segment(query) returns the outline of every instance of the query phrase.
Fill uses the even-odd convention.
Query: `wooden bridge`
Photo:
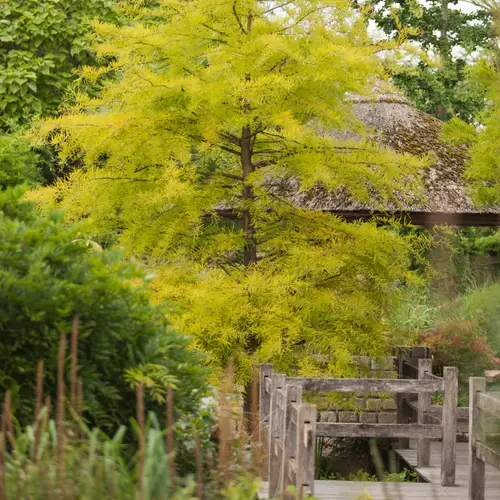
[[[456,368],[445,367],[442,378],[432,374],[432,361],[426,358],[417,360],[417,379],[348,379],[294,378],[272,372],[272,365],[262,365],[260,375],[260,394],[261,442],[267,451],[262,473],[264,481],[261,493],[262,498],[287,498],[290,485],[295,488],[299,499],[312,495],[321,500],[351,499],[376,500],[412,500],[426,496],[430,499],[483,500],[500,500],[500,454],[485,438],[500,435],[500,430],[495,430],[491,424],[500,423],[500,393],[485,393],[485,379],[472,377],[469,410],[457,408],[458,381]],[[417,471],[420,483],[408,483],[332,481],[315,480],[316,439],[321,437],[362,437],[399,438],[399,446],[396,452],[401,460]],[[365,423],[319,422],[316,405],[301,401],[305,392],[324,393],[391,393],[397,395],[397,423]],[[464,434],[463,421],[466,417],[465,410],[469,414],[470,442],[457,442],[457,435]],[[433,393],[443,393],[443,407],[430,404]]]

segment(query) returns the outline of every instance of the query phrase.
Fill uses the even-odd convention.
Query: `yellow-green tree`
[[[86,218],[94,236],[115,233],[130,255],[143,259],[155,270],[157,295],[178,305],[172,320],[193,338],[194,346],[206,352],[215,367],[222,367],[232,357],[242,380],[248,379],[252,363],[269,360],[286,370],[315,372],[320,355],[328,355],[330,372],[348,372],[352,354],[381,354],[389,345],[383,322],[384,313],[397,297],[397,282],[408,278],[408,242],[374,224],[348,224],[326,213],[297,206],[291,193],[297,190],[304,197],[315,197],[308,190],[337,192],[343,199],[374,203],[402,196],[415,187],[409,180],[423,163],[409,156],[396,156],[372,143],[351,113],[350,95],[370,93],[382,76],[380,50],[366,35],[364,21],[345,0],[297,0],[278,2],[262,0],[162,0],[150,15],[136,12],[136,18],[149,21],[122,28],[98,23],[96,30],[107,42],[97,47],[101,55],[115,54],[112,70],[121,78],[106,86],[98,99],[81,95],[73,112],[42,124],[40,133],[60,149],[62,160],[78,160],[85,165],[57,184],[34,195],[44,204],[62,206],[71,218]],[[81,75],[85,79],[98,78],[104,69],[87,68]]]

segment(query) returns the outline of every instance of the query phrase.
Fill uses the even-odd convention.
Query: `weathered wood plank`
[[[270,424],[269,447],[269,466],[268,470],[269,492],[269,498],[273,498],[279,495],[279,490],[280,470],[283,452],[283,448],[277,445],[276,440],[284,441],[282,435],[283,430],[282,419],[283,410],[278,405],[278,391],[285,386],[285,375],[272,373],[271,378],[271,401]]]
[[[441,471],[441,482],[442,486],[453,486],[455,483],[456,457],[456,444],[457,422],[456,410],[458,402],[458,371],[456,367],[445,367],[443,371],[443,375],[445,386],[442,421],[443,431]]]
[[[261,474],[264,480],[268,480],[268,458],[267,456],[269,444],[268,439],[269,420],[270,410],[270,395],[266,388],[266,383],[270,379],[272,372],[272,364],[260,364],[259,391],[259,441],[262,453],[261,462]]]
[[[269,395],[271,392],[271,378],[270,380],[271,375],[271,373],[265,380],[265,390]]]
[[[333,481],[315,480],[315,497],[321,500],[358,500],[362,499],[379,500],[420,500],[424,499],[433,500],[468,500],[467,487],[465,486],[452,488],[442,487],[438,485],[426,483],[399,483],[377,482],[339,481]],[[498,500],[498,490],[491,490],[486,500]],[[261,498],[265,498],[264,493],[266,490],[262,488]]]
[[[493,393],[479,392],[478,394],[477,405],[480,410],[496,415],[500,418],[500,393]]]
[[[469,500],[485,500],[485,464],[481,459],[477,457],[477,443],[483,439],[481,424],[481,417],[478,402],[480,396],[486,389],[486,383],[485,378],[475,377],[469,378],[469,408],[470,412],[469,417],[469,479],[468,483],[469,489]]]
[[[476,442],[476,457],[485,463],[494,467],[500,470],[500,453],[492,448],[481,442]]]
[[[279,408],[283,410],[285,407],[285,386],[278,388],[276,392],[276,404],[277,404]]]
[[[314,378],[303,378],[287,377],[286,382],[292,384],[302,386],[304,391],[317,392],[380,393],[423,393],[444,392],[444,381],[440,380],[424,380],[402,379],[342,379],[332,378],[328,379]]]
[[[317,413],[315,405],[307,404],[299,404],[298,409],[297,441],[297,453],[296,462],[297,466],[296,475],[296,483],[297,499],[300,500],[308,495],[314,496],[315,453],[316,429],[316,421]]]
[[[408,362],[404,362],[403,364],[403,368],[402,372],[405,377],[413,379],[417,379],[418,377],[418,368],[412,364]]]
[[[301,404],[302,400],[302,389],[300,386],[286,385],[285,390],[285,405],[284,432],[284,438],[285,442],[283,458],[281,466],[280,476],[281,489],[282,493],[287,489],[289,485],[295,484],[295,474],[291,475],[290,470],[291,462],[295,460],[297,452],[297,445],[296,438],[297,434],[296,423],[296,417],[294,422],[292,418],[292,414],[297,414],[297,405]]]
[[[397,438],[405,437],[415,439],[420,436],[424,435],[432,439],[438,439],[442,437],[443,431],[441,425],[407,424],[377,424],[355,423],[338,423],[318,422],[316,425],[316,432],[318,437],[374,437]]]
[[[442,419],[443,405],[431,405],[429,412],[429,414],[432,418],[437,419],[435,418]],[[457,416],[457,420],[469,420],[469,407],[456,407]],[[418,410],[418,405],[417,401],[413,401],[405,400],[405,405],[410,409],[416,413]]]
[[[420,434],[418,437],[418,466],[423,467],[428,466],[430,462],[430,438],[424,434]],[[427,423],[427,415],[431,406],[431,401],[432,393],[418,393],[418,400],[417,409],[418,407],[417,418],[418,424],[423,425]],[[425,375],[432,372],[432,359],[418,359],[418,376],[419,380],[425,380]]]
[[[456,482],[454,487],[443,487],[440,485],[441,477],[441,444],[438,440],[431,443],[431,460],[430,467],[424,468],[417,467],[417,455],[415,447],[411,449],[397,450],[396,452],[409,466],[414,467],[418,474],[426,481],[431,482],[436,491],[446,491],[454,493],[459,498],[458,492],[464,490],[467,500],[468,498],[469,466],[469,444],[464,442],[457,442],[457,459]],[[485,500],[498,500],[500,489],[500,471],[489,465],[485,465]],[[434,497],[430,496],[428,500],[434,500]],[[416,447],[415,442],[410,443]],[[394,500],[400,500],[397,496]]]
[[[423,425],[428,423],[428,415],[431,404],[431,393],[419,393],[417,401],[417,414],[416,416],[418,424]],[[430,462],[430,438],[425,434],[423,433],[418,436],[417,455],[417,460],[420,467],[428,466]],[[426,375],[432,373],[432,360],[428,358],[418,360],[418,379],[422,380],[426,379]]]
[[[426,380],[443,380],[443,377],[441,377],[437,375],[435,375],[430,372],[425,372],[423,378]],[[432,364],[431,365],[432,367]]]
[[[409,418],[407,410],[405,406],[405,402],[410,396],[409,394],[399,393],[395,395],[397,414],[397,423],[402,424],[406,424],[409,422]],[[407,357],[408,348],[403,348],[398,348],[397,365],[398,375],[398,379],[403,379],[405,376],[403,372],[405,361],[406,355]],[[399,448],[409,448],[409,438],[399,438]]]

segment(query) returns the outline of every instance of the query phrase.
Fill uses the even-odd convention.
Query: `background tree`
[[[112,0],[3,0],[0,15],[0,130],[8,131],[28,123],[33,116],[53,115],[59,107],[70,82],[74,79],[73,69],[84,64],[96,64],[96,59],[90,48],[89,37],[91,30],[87,20],[96,17],[110,21],[117,17]]]
[[[294,203],[296,196],[313,188],[341,192],[345,198],[375,203],[394,198],[395,185],[403,196],[407,191],[419,192],[416,171],[426,162],[407,156],[399,157],[364,138],[366,133],[353,117],[347,95],[371,92],[384,72],[379,58],[380,44],[372,45],[363,21],[345,1],[298,0],[281,4],[252,0],[218,3],[208,0],[164,2],[154,12],[156,23],[121,28],[99,24],[98,33],[108,41],[97,49],[100,55],[114,54],[121,79],[105,86],[99,98],[82,95],[72,113],[42,124],[40,133],[61,151],[62,161],[82,160],[83,167],[35,196],[42,202],[60,205],[74,218],[85,218],[98,238],[114,231],[130,254],[144,259],[156,272],[155,286],[158,297],[171,299],[177,306],[174,323],[194,337],[194,343],[217,368],[234,358],[241,380],[248,380],[253,362],[270,360],[289,371],[315,371],[319,354],[329,355],[328,372],[349,372],[352,354],[381,354],[387,350],[387,334],[382,318],[397,296],[397,281],[408,279],[409,242],[373,224],[347,224],[336,218]],[[82,73],[91,83],[97,72],[89,67]]]
[[[32,149],[28,141],[14,135],[0,135],[0,189],[2,190],[25,183],[30,185],[34,185],[41,181],[41,173],[39,167],[40,160],[38,156]]]
[[[415,30],[408,38],[417,44],[426,54],[426,58],[418,56],[412,58],[409,64],[392,69],[392,80],[419,108],[444,120],[448,120],[452,117],[458,117],[467,122],[472,122],[484,104],[484,93],[481,86],[468,78],[468,71],[473,53],[490,47],[494,38],[491,15],[488,8],[477,5],[464,11],[457,0],[430,0],[426,2],[419,2],[415,0],[402,0],[396,4],[388,0],[375,0],[368,2],[372,9],[371,17],[375,20],[377,26],[390,38],[398,37],[398,30],[403,26]]]
[[[497,43],[475,65],[471,73],[476,83],[484,89],[486,106],[483,112],[477,117],[482,127],[476,127],[469,125],[458,119],[452,120],[443,131],[445,139],[460,144],[468,144],[470,157],[465,174],[472,194],[478,205],[485,208],[497,206],[500,200],[500,164],[498,150],[500,139],[500,52],[498,47],[500,20],[500,6],[494,1],[490,6],[491,15],[495,25],[494,31]]]
[[[153,306],[146,291],[143,273],[134,265],[123,260],[119,252],[95,250],[80,232],[79,226],[66,227],[59,212],[42,218],[33,205],[19,200],[23,190],[17,188],[0,192],[0,360],[0,392],[13,391],[17,417],[22,424],[32,423],[37,360],[44,360],[46,369],[45,388],[55,402],[58,341],[61,332],[70,332],[73,316],[79,315],[79,374],[85,382],[85,414],[91,424],[99,424],[103,429],[114,430],[117,425],[126,423],[135,413],[135,392],[132,387],[137,381],[145,382],[153,403],[160,401],[168,383],[176,384],[176,407],[179,412],[195,410],[205,391],[204,370],[199,367],[199,356],[186,350],[187,339],[172,331],[168,325],[163,306]]]

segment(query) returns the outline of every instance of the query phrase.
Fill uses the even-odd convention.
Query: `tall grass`
[[[83,382],[78,376],[77,354],[78,322],[76,318],[72,330],[70,351],[71,359],[69,394],[67,399],[64,371],[67,346],[66,335],[61,334],[58,361],[56,414],[51,418],[50,399],[44,399],[44,363],[38,362],[35,399],[36,403],[33,424],[23,429],[15,426],[12,414],[10,391],[5,394],[0,425],[0,500],[88,500],[92,499],[155,500],[198,498],[223,499],[254,499],[258,489],[253,468],[258,462],[256,451],[245,453],[249,436],[242,432],[242,422],[236,423],[231,409],[232,393],[232,369],[229,370],[221,396],[218,449],[203,449],[198,433],[193,428],[193,438],[196,467],[196,474],[176,477],[176,439],[174,435],[174,403],[175,391],[168,386],[164,422],[146,408],[143,385],[137,386],[137,418],[131,422],[131,429],[135,436],[136,447],[124,438],[130,430],[122,426],[110,437],[96,428],[90,429],[83,420]],[[251,408],[257,409],[255,400]]]

